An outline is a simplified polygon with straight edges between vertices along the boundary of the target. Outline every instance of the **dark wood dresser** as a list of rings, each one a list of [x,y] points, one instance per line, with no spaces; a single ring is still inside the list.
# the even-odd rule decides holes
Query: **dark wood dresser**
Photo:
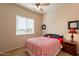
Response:
[[[64,41],[63,44],[63,49],[61,49],[65,52],[75,56],[77,55],[77,42],[75,41],[72,42],[68,41]]]

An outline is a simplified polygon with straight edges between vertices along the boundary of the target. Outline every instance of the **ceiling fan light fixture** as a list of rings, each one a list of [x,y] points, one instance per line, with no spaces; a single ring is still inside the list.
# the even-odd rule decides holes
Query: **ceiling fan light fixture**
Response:
[[[40,4],[39,6],[35,5],[34,7],[36,8],[40,8]]]
[[[34,6],[34,8],[43,12],[44,11],[42,7],[40,6],[46,6],[50,4],[48,3],[35,3]]]
[[[34,8],[38,10],[40,10],[41,7],[40,6],[36,6],[35,4]]]

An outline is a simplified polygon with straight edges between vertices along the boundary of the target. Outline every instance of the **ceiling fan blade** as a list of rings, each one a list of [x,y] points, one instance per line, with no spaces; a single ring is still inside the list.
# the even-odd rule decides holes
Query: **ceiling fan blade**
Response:
[[[49,3],[40,3],[40,7],[41,6],[49,5]]]

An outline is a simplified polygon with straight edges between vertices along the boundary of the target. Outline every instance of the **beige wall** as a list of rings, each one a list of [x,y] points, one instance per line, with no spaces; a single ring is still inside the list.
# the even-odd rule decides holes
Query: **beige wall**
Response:
[[[41,31],[42,17],[42,15],[37,13],[32,12],[19,6],[12,4],[0,4],[0,49],[5,50],[12,49],[13,48],[20,47],[24,45],[26,39],[30,37],[41,36],[42,32]],[[35,34],[31,35],[30,35],[16,36],[16,15],[20,15],[24,16],[33,17],[35,18]]]
[[[50,11],[43,15],[43,24],[46,24],[47,27],[47,29],[43,31],[43,34],[45,34],[45,33],[57,33],[62,35],[63,34],[65,36],[66,40],[70,40],[71,39],[70,34],[68,33],[68,21],[71,21],[71,20],[79,20],[79,4],[56,4],[55,8],[52,7]],[[79,33],[77,35],[75,34],[74,40],[78,42],[78,52],[79,52]],[[79,31],[78,31],[79,32]]]

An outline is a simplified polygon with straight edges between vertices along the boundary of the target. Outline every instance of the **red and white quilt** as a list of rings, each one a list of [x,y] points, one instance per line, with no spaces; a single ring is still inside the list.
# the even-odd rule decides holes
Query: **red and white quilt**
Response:
[[[25,47],[28,51],[29,49],[30,54],[34,56],[52,56],[57,54],[60,49],[61,45],[60,41],[54,38],[52,39],[53,38],[41,37],[37,37],[35,38],[31,38],[26,40]]]

